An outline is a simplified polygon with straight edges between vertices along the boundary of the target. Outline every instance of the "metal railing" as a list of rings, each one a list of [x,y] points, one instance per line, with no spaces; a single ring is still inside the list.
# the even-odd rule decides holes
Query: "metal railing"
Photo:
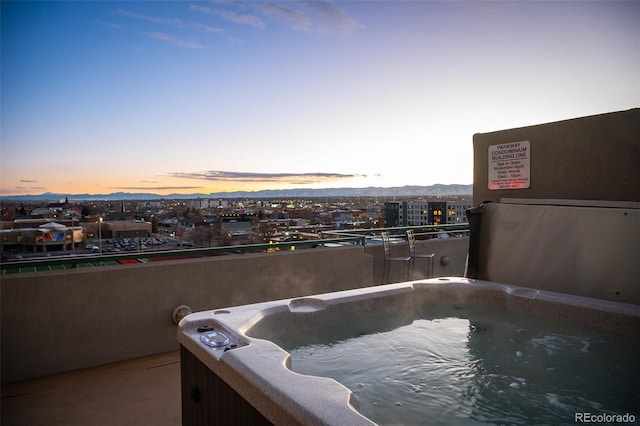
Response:
[[[406,240],[406,231],[410,229],[414,230],[416,238],[420,240],[441,238],[458,237],[465,237],[469,235],[469,227],[468,223],[463,223],[459,224],[434,225],[422,226],[391,227],[385,228],[359,229],[323,231],[322,236],[337,236],[335,237],[349,236],[362,239],[362,245],[375,244],[382,244],[381,234],[386,231],[392,238],[401,238]]]
[[[293,239],[288,241],[265,243],[202,248],[193,248],[173,250],[152,250],[132,253],[71,255],[33,259],[12,260],[0,262],[0,274],[7,274],[55,271],[99,266],[122,265],[137,263],[143,263],[166,260],[174,260],[218,256],[233,254],[258,253],[284,251],[290,251],[320,247],[332,247],[340,245],[373,245],[382,243],[381,232],[388,232],[392,238],[405,238],[407,229],[413,229],[417,239],[430,239],[448,237],[468,236],[469,228],[467,223],[462,224],[401,227],[341,230],[323,231],[319,233],[317,239]]]

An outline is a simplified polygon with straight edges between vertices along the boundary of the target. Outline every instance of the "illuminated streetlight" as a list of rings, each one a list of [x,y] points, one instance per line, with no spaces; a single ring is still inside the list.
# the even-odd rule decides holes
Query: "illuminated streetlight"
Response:
[[[99,219],[99,250],[100,256],[102,253],[102,234],[101,230],[103,219],[101,216]]]
[[[71,231],[72,241],[72,253],[75,253],[75,240],[74,225],[74,221],[75,217],[72,213],[71,219],[72,223]]]

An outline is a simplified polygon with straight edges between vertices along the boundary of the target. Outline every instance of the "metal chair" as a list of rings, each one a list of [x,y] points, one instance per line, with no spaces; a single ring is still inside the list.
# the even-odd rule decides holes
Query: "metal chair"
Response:
[[[415,247],[415,236],[414,231],[411,229],[406,231],[408,241],[410,257],[409,271],[409,275],[410,279],[413,279],[413,275],[415,260],[415,258],[421,258],[428,259],[427,278],[431,278],[434,271],[434,261],[435,253],[425,253],[423,252],[417,253]]]
[[[412,257],[402,256],[391,256],[391,244],[388,232],[382,232],[382,236],[384,251],[384,255],[385,259],[383,275],[383,283],[388,283],[391,262],[400,261],[398,262],[403,262],[403,275],[407,280],[408,272],[408,267],[405,271],[405,264],[409,265]]]

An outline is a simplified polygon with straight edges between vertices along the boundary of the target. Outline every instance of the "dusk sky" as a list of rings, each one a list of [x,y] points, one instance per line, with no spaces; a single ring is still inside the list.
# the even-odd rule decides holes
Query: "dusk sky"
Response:
[[[126,192],[199,193],[242,190],[419,185],[473,183],[473,134],[500,130],[640,107],[640,1],[289,1],[281,2],[235,1],[67,1],[1,1],[1,195],[39,194],[47,191],[65,194]]]

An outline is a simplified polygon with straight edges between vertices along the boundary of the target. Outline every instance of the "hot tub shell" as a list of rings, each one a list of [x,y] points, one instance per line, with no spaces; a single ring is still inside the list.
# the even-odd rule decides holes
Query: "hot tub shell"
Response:
[[[464,306],[476,305],[501,306],[512,312],[576,323],[627,335],[634,339],[640,335],[640,306],[497,283],[456,277],[416,281],[255,304],[195,313],[184,318],[179,324],[178,339],[181,344],[183,424],[213,424],[228,423],[306,425],[368,425],[376,424],[359,413],[357,397],[348,389],[333,379],[303,375],[291,371],[289,354],[273,342],[250,336],[262,335],[270,327],[280,333],[305,333],[328,321],[336,325],[359,318],[384,318],[387,313],[396,312],[406,303],[423,302]],[[229,343],[219,348],[210,347],[201,342],[202,331],[213,328],[229,337]]]

